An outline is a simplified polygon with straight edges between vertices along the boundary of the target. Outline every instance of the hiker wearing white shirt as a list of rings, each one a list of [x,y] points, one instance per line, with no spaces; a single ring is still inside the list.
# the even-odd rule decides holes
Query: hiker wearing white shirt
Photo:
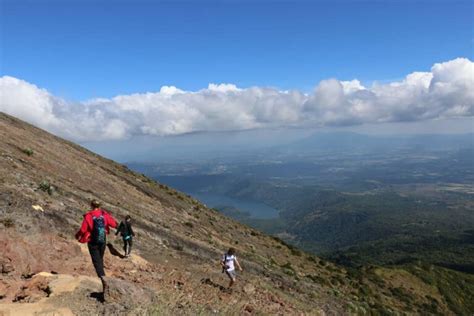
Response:
[[[239,263],[235,254],[235,250],[234,248],[230,248],[223,256],[221,261],[221,265],[224,273],[225,272],[226,273],[230,280],[229,286],[229,290],[232,287],[235,282],[236,278],[236,274],[235,267],[236,265],[241,272],[243,270],[242,269]]]

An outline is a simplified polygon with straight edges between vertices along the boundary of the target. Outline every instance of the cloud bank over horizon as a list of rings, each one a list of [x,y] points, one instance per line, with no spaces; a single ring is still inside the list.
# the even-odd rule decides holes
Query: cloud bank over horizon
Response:
[[[333,126],[352,126],[370,123],[409,122],[474,116],[474,63],[466,58],[458,58],[450,61],[434,64],[429,72],[413,72],[400,81],[381,84],[376,83],[366,88],[358,80],[342,81],[335,79],[322,80],[309,95],[297,90],[281,91],[275,88],[261,87],[240,88],[232,84],[211,84],[205,89],[194,91],[185,91],[173,86],[164,86],[157,92],[123,95],[108,99],[94,99],[83,102],[71,102],[55,96],[43,89],[23,80],[8,76],[0,77],[0,111],[15,116],[63,137],[78,141],[120,140],[139,135],[164,136],[197,132],[230,131],[269,128],[313,128]]]

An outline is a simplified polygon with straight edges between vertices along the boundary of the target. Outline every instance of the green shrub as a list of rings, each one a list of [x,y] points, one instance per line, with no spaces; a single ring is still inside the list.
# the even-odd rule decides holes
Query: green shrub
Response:
[[[280,266],[285,269],[292,270],[294,273],[294,269],[291,263],[289,262],[286,263]]]
[[[411,301],[411,294],[404,289],[405,288],[397,287],[393,287],[389,288],[390,292],[401,301],[407,303],[405,304],[409,304]]]
[[[179,244],[176,244],[172,247],[176,250],[179,251],[183,251],[184,249],[183,245]]]
[[[51,185],[47,180],[43,180],[39,185],[38,188],[43,191],[49,193],[47,194],[52,195],[53,191],[53,187]]]
[[[359,288],[360,293],[365,296],[369,296],[371,294],[371,290],[370,289],[367,285],[363,284],[361,284],[361,286]]]
[[[347,284],[346,283],[346,280],[344,279],[345,278],[339,275],[336,275],[332,277],[334,280],[338,282],[338,284],[343,285]]]
[[[287,262],[287,263],[281,266],[283,268],[283,272],[288,275],[290,276],[297,277],[296,272],[291,263]]]
[[[302,251],[296,248],[292,247],[290,249],[292,255],[295,256],[302,256]]]
[[[375,273],[370,275],[369,280],[370,280],[378,286],[380,287],[384,287],[385,283],[385,280]]]
[[[437,314],[438,312],[438,305],[436,304],[431,303],[431,304],[426,303],[422,303],[420,306],[423,311],[428,312],[432,314]]]
[[[315,283],[324,285],[328,285],[330,284],[328,280],[320,276],[316,275],[311,275],[309,274],[305,276]]]
[[[21,151],[26,154],[28,156],[32,156],[34,153],[34,151],[30,148],[26,148]]]
[[[339,282],[337,278],[333,277],[330,278],[330,283],[334,286],[338,286],[339,284]]]

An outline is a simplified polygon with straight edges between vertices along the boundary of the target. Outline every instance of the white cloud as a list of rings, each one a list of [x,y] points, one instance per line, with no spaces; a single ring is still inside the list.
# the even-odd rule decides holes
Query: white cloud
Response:
[[[116,96],[110,99],[95,99],[80,103],[69,102],[54,96],[47,91],[25,81],[6,76],[0,78],[0,110],[30,122],[59,135],[76,140],[93,140],[122,139],[135,135],[174,135],[199,131],[220,131],[283,127],[306,127],[354,125],[367,123],[400,122],[459,117],[472,117],[474,113],[474,63],[464,57],[446,62],[435,64],[429,72],[413,72],[401,81],[364,87],[358,80],[342,81],[331,79],[321,81],[310,95],[296,90],[283,91],[273,88],[253,87],[242,89],[233,84],[211,84],[205,89],[192,92],[181,90],[173,86],[162,86],[159,92]]]
[[[62,102],[59,100],[55,100],[47,91],[27,82],[11,77],[5,76],[0,79],[0,110],[7,113],[11,113],[26,120],[38,125],[51,127],[58,124],[58,118],[54,115],[53,110],[54,103],[59,106]]]
[[[160,92],[161,94],[166,95],[172,96],[172,95],[184,93],[184,91],[179,89],[174,86],[163,86],[162,88],[161,86]]]
[[[342,81],[340,82],[343,88],[344,92],[344,93],[349,94],[358,91],[367,89],[360,83],[360,81],[356,79],[349,81]]]
[[[241,91],[241,89],[237,88],[237,86],[233,84],[218,84],[210,83],[208,86],[208,90],[214,92],[223,92],[221,93],[234,92]]]

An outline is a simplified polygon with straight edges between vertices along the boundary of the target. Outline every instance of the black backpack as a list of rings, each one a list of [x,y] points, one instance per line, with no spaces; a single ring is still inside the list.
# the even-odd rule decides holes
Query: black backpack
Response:
[[[91,237],[91,242],[93,243],[97,243],[102,244],[106,242],[106,229],[104,213],[102,211],[100,216],[94,216],[92,217],[93,221],[93,227]]]
[[[222,267],[222,273],[224,273],[226,271],[227,267],[227,260],[228,262],[227,258],[229,257],[227,253],[225,253],[224,256],[224,260],[221,261],[223,262],[225,266]]]

